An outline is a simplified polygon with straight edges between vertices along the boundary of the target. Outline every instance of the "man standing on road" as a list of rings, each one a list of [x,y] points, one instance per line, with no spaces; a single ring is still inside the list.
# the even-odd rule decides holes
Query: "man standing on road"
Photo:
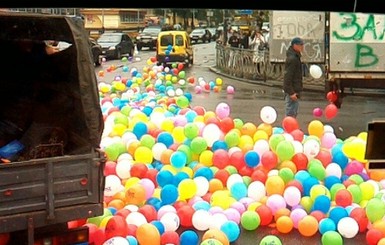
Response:
[[[299,100],[300,96],[303,89],[303,77],[301,57],[301,53],[304,47],[304,43],[302,39],[298,37],[294,37],[291,42],[291,45],[287,51],[286,54],[283,88],[285,95],[285,116],[297,117],[299,106]]]

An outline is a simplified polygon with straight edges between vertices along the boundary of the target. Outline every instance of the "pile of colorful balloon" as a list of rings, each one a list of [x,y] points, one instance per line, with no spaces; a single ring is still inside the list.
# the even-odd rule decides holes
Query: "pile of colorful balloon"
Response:
[[[297,120],[286,116],[281,123],[276,123],[277,115],[276,110],[270,106],[263,107],[260,112],[261,123],[256,124],[231,117],[231,107],[225,103],[219,103],[214,111],[208,111],[200,106],[191,106],[192,95],[187,90],[182,66],[176,65],[169,69],[154,65],[144,68],[142,75],[135,68],[130,71],[131,78],[116,77],[110,86],[105,83],[100,83],[101,107],[106,121],[101,146],[108,158],[105,169],[104,214],[81,222],[72,222],[72,226],[87,225],[90,231],[90,242],[94,244],[140,244],[144,245],[173,244],[187,245],[202,244],[227,245],[238,240],[242,230],[253,231],[263,226],[273,226],[277,234],[264,237],[259,244],[282,244],[278,234],[286,234],[296,230],[305,238],[321,234],[321,243],[325,245],[342,245],[345,239],[351,239],[364,232],[368,244],[385,244],[385,203],[383,199],[385,182],[381,176],[372,176],[366,169],[364,156],[367,134],[363,132],[344,140],[337,138],[332,127],[316,119],[308,124],[307,133],[300,129]]]

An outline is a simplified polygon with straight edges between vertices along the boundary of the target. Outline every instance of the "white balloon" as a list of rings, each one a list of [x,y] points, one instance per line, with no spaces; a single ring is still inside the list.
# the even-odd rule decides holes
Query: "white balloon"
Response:
[[[129,245],[129,243],[127,239],[119,236],[115,236],[107,240],[102,244],[104,245]]]
[[[340,220],[337,225],[337,229],[340,234],[345,238],[353,238],[357,235],[359,231],[359,227],[357,221],[354,219],[350,217],[345,217],[341,219]]]
[[[277,113],[275,109],[273,107],[269,106],[265,106],[261,109],[260,113],[260,117],[263,122],[267,124],[271,124],[275,122],[277,118]]]
[[[322,75],[322,71],[320,67],[321,66],[315,65],[311,65],[309,69],[310,73],[311,76],[316,79],[320,78]]]

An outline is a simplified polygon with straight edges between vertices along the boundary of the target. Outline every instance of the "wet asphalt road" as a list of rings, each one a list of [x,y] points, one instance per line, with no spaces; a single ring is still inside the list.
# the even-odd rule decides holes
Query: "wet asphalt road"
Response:
[[[277,121],[272,125],[280,127],[284,116],[284,105],[283,96],[281,88],[256,85],[225,77],[210,71],[209,67],[215,65],[215,52],[214,43],[209,44],[201,44],[195,45],[195,59],[193,67],[186,70],[187,76],[192,76],[197,79],[200,77],[207,81],[215,81],[219,76],[223,81],[222,90],[218,92],[204,92],[196,94],[192,85],[188,89],[193,95],[191,106],[197,105],[202,106],[208,110],[215,111],[216,106],[221,102],[225,102],[230,106],[231,110],[230,117],[242,119],[245,122],[251,122],[257,125],[263,122],[260,118],[260,110],[265,106],[271,106],[277,110]],[[342,105],[335,117],[331,119],[327,119],[323,116],[318,118],[313,115],[313,109],[318,107],[324,109],[328,102],[325,97],[323,92],[304,92],[301,99],[298,120],[301,129],[306,133],[308,124],[313,120],[320,120],[323,124],[332,126],[337,137],[341,139],[346,139],[351,136],[355,136],[362,132],[367,130],[367,123],[377,118],[385,118],[385,93],[381,92],[362,94],[352,94],[348,89]],[[319,233],[310,237],[304,237],[295,230],[287,234],[281,234],[273,227],[260,227],[254,231],[242,230],[240,238],[232,244],[237,245],[253,245],[258,244],[263,237],[270,234],[277,235],[281,240],[283,244],[310,245],[321,244],[321,236]],[[155,55],[155,51],[142,50],[133,61],[128,63],[128,68],[137,68],[140,72],[146,64],[146,60]],[[110,73],[106,72],[104,77],[98,77],[99,81],[107,82],[112,81],[114,76],[119,75],[129,77],[129,74],[118,69]],[[366,244],[365,237],[366,233],[362,233],[351,239],[344,239],[344,245],[353,245]],[[119,65],[122,61],[108,61],[100,67],[96,68],[97,75],[100,70],[104,70],[112,64]],[[227,94],[226,87],[230,85],[235,88],[235,94]]]

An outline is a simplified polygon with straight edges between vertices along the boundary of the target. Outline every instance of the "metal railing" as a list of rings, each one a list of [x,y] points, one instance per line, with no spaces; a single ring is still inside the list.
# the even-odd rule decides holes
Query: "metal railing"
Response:
[[[234,48],[217,43],[216,46],[216,68],[222,72],[229,75],[240,78],[251,80],[269,82],[269,80],[279,81],[283,80],[284,68],[284,63],[273,63],[269,61],[269,53],[268,49],[255,51],[251,49]],[[307,63],[303,65],[305,66],[304,82],[316,85],[324,86],[324,77],[317,79],[312,78],[309,74],[309,68],[311,64]]]

